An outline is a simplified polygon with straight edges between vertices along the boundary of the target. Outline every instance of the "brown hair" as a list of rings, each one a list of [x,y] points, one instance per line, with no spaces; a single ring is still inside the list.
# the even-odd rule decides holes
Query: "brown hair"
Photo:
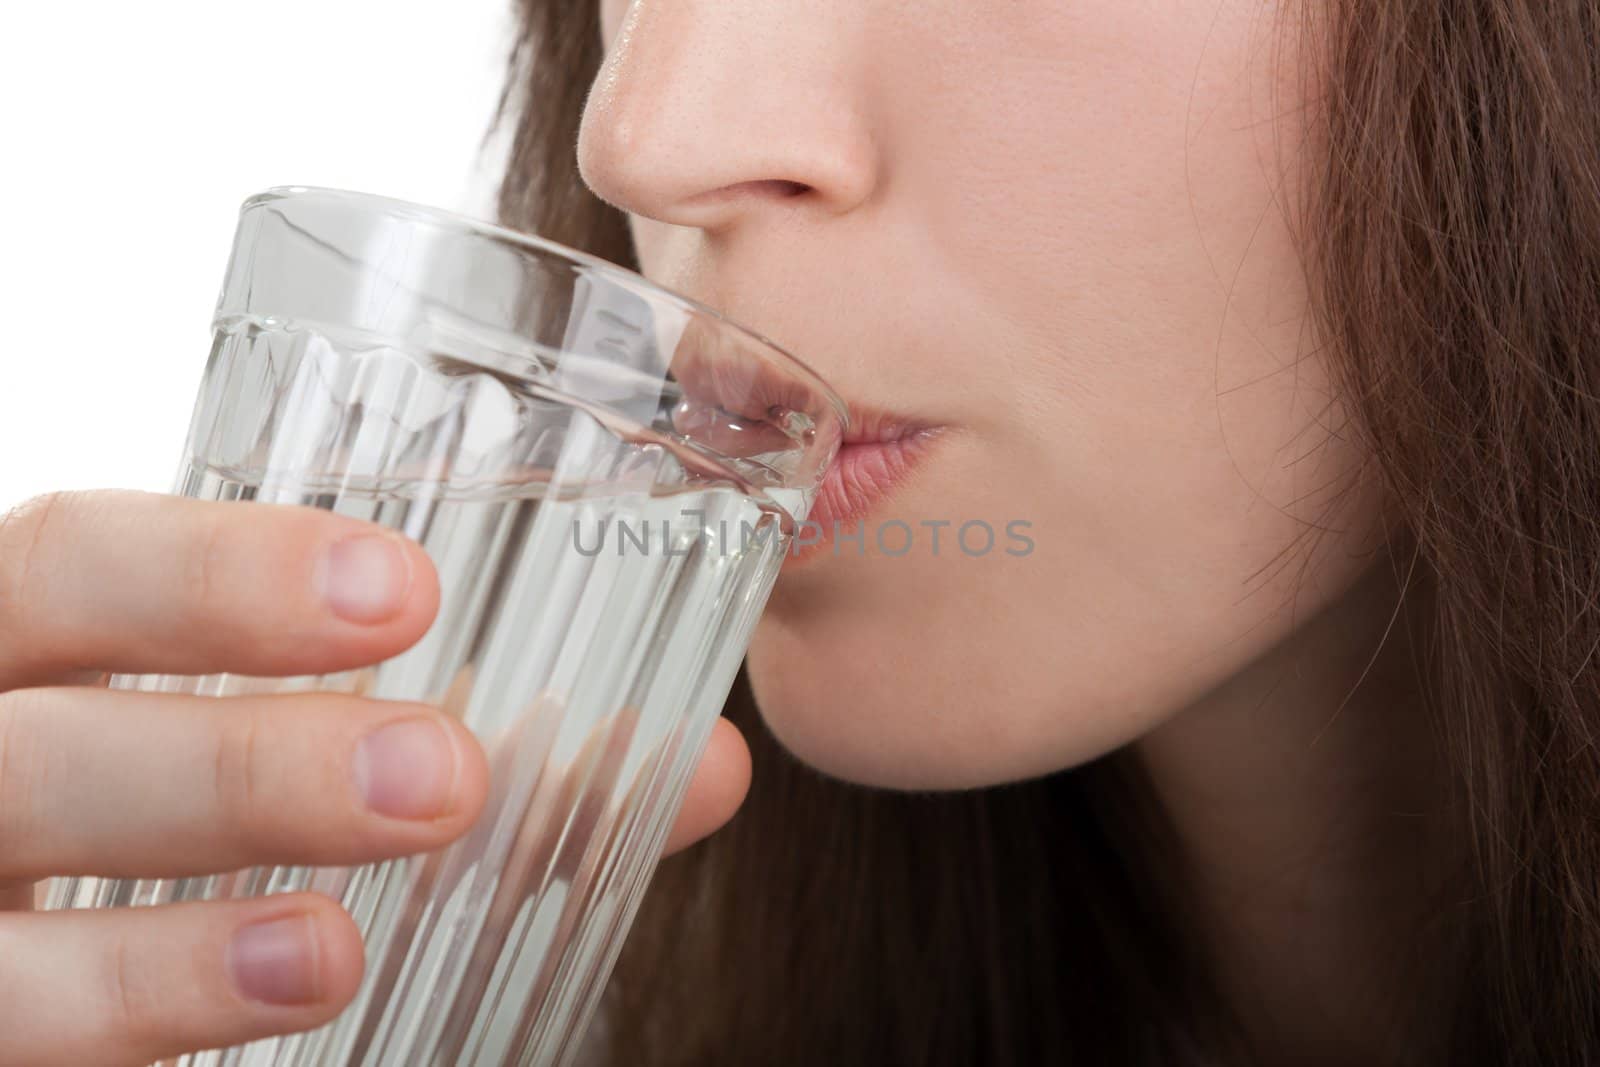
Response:
[[[1467,964],[1422,978],[1452,1009],[1448,1048],[1398,1048],[1396,1062],[1574,1064],[1600,1061],[1600,634],[1600,6],[1577,0],[1316,0],[1300,25],[1317,54],[1306,114],[1319,151],[1298,223],[1325,355],[1376,471],[1392,495],[1428,599],[1423,640],[1430,708],[1452,760],[1475,859],[1451,926]],[[1119,756],[1029,782],[951,794],[889,793],[828,780],[788,757],[762,725],[742,678],[726,710],[751,743],[755,777],[743,810],[723,832],[660,865],[606,993],[615,1065],[676,1064],[1162,1064],[1247,1061],[1249,1052],[1188,929],[1171,835],[1133,761]],[[573,150],[584,100],[603,54],[594,3],[517,0],[520,26],[496,120],[518,116],[498,208],[501,220],[635,267],[624,217],[585,190]]]

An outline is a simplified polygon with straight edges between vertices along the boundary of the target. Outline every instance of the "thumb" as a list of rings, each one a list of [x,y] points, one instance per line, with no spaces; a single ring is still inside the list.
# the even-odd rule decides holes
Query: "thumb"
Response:
[[[664,855],[679,851],[705,838],[726,824],[745,800],[751,780],[751,758],[747,744],[736,726],[725,718],[719,718],[713,728],[704,753],[687,787],[684,800],[664,848]]]

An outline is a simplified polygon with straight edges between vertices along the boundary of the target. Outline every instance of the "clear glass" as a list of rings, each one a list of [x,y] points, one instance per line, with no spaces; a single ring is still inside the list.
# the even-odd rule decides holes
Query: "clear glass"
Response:
[[[525,234],[435,209],[343,190],[280,186],[244,201],[214,321],[214,336],[175,490],[202,499],[310,504],[397,528],[422,544],[438,567],[443,595],[437,619],[418,645],[374,667],[312,678],[114,676],[115,688],[221,696],[316,689],[430,702],[465,721],[489,750],[493,780],[487,809],[466,836],[440,851],[354,868],[271,867],[158,880],[56,879],[48,907],[109,907],[317,890],[340,900],[364,933],[367,972],[354,1004],[324,1028],[172,1060],[186,1066],[569,1064],[575,1055],[799,521],[805,517],[847,422],[845,406],[807,366],[757,335],[622,268]]]

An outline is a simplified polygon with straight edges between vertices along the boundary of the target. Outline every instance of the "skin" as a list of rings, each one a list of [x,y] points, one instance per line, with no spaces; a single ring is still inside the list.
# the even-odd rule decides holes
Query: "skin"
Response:
[[[1426,906],[1440,850],[1423,848],[1438,765],[1416,716],[1403,637],[1389,632],[1401,585],[1382,555],[1386,499],[1350,434],[1308,320],[1308,293],[1289,219],[1314,147],[1302,134],[1308,98],[1290,12],[1262,0],[1021,0],[1009,3],[704,0],[600,0],[607,58],[588,99],[577,147],[583,178],[601,198],[626,211],[644,274],[716,306],[803,357],[852,403],[942,427],[920,464],[868,518],[867,553],[822,554],[785,570],[749,651],[749,673],[765,721],[791,753],[825,773],[866,786],[926,790],[991,785],[1058,771],[1128,746],[1149,768],[1195,863],[1221,969],[1262,1047],[1285,1062],[1353,1062],[1376,1049],[1391,939]],[[950,546],[956,525],[1029,520],[1033,552],[969,557]],[[874,549],[871,524],[892,518],[921,531],[905,556]],[[922,522],[949,520],[940,554]]]
[[[826,773],[868,787],[945,790],[1027,779],[1125,748],[1145,761],[1178,827],[1222,975],[1271,1062],[1381,1062],[1379,1005],[1394,1002],[1383,952],[1427,903],[1438,858],[1424,844],[1436,772],[1405,676],[1409,650],[1386,635],[1398,588],[1378,561],[1384,503],[1348,435],[1306,321],[1306,289],[1286,220],[1301,166],[1298,59],[1264,0],[899,1],[605,0],[606,62],[589,97],[577,150],[585,181],[628,214],[645,274],[725,311],[805,358],[851,402],[941,426],[922,462],[868,520],[904,520],[919,532],[906,556],[818,554],[784,572],[750,649],[749,668],[764,719],[793,754]],[[76,914],[30,913],[35,880],[45,874],[170,874],[260,862],[355,862],[436,847],[464,832],[484,801],[488,765],[476,740],[433,710],[346,697],[162,698],[97,689],[100,671],[303,673],[370,664],[417,641],[435,612],[438,580],[420,550],[401,542],[410,579],[391,604],[354,622],[332,611],[319,575],[327,546],[371,529],[325,512],[93,492],[31,501],[0,524],[0,903],[0,1063],[130,1063],[322,1024],[347,1003],[361,979],[358,931],[333,901],[316,895]],[[359,739],[396,718],[437,723],[443,773],[402,775],[429,785],[405,819],[373,813],[352,785]],[[227,945],[245,926],[300,915],[314,987],[305,1003],[262,1005],[239,992]],[[670,844],[682,848],[732,817],[750,781],[745,742],[719,723]],[[1032,553],[971,557],[950,548],[954,524],[1031,522]],[[951,522],[937,556],[924,520]]]
[[[335,900],[315,893],[145,908],[46,913],[35,911],[47,875],[174,877],[268,863],[353,864],[434,849],[463,834],[483,807],[488,781],[486,754],[468,729],[430,706],[324,694],[213,698],[114,691],[102,687],[104,672],[310,674],[368,665],[400,652],[423,636],[439,604],[438,576],[420,546],[361,522],[309,508],[200,502],[153,494],[107,491],[43,496],[0,517],[0,1064],[143,1064],[185,1052],[319,1026],[347,1005],[359,987],[364,960],[358,928]],[[749,778],[748,753],[735,730],[723,722],[714,736],[667,847],[681,849],[722,824],[741,801]],[[330,547],[376,533],[402,560],[394,597],[358,606],[330,597]],[[293,964],[305,987],[268,1003],[241,974],[234,936],[272,923],[300,936]],[[362,739],[398,721],[429,726],[384,759],[367,759],[365,781],[389,783],[379,810],[357,786],[357,755]]]

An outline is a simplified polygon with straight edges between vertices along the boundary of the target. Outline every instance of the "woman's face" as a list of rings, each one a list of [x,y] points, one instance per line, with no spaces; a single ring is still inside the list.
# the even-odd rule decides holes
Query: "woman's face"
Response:
[[[1262,0],[604,0],[605,60],[586,107],[578,147],[583,177],[600,197],[627,211],[644,273],[719,308],[806,359],[851,403],[942,428],[892,493],[862,521],[864,549],[840,541],[786,566],[748,655],[750,676],[765,720],[788,749],[823,772],[869,784],[930,789],[1001,783],[1078,764],[1141,736],[1271,649],[1366,570],[1377,542],[1377,505],[1308,328],[1305,279],[1287,230],[1301,159],[1301,68],[1279,6]]]

